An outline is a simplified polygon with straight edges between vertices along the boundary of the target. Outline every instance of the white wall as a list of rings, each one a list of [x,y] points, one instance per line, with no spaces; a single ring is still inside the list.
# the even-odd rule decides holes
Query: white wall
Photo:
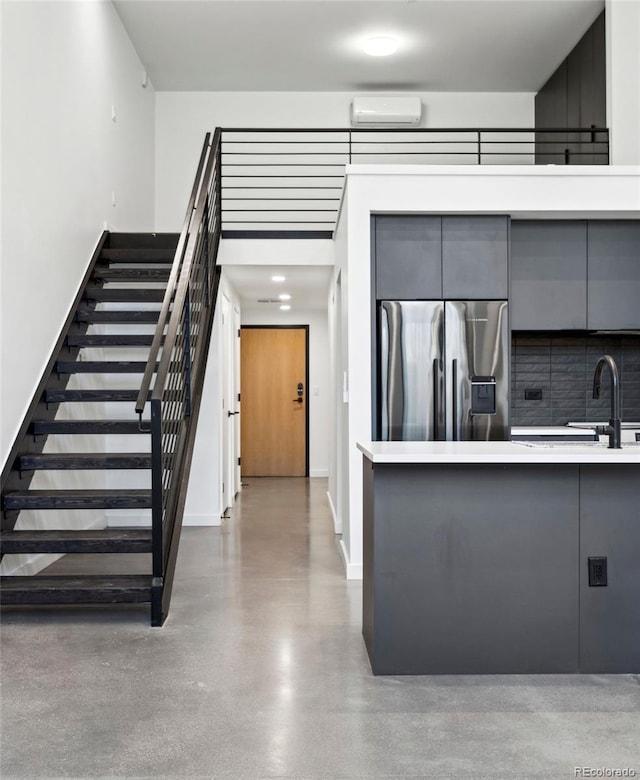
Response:
[[[348,309],[348,330],[346,352],[349,391],[346,433],[348,439],[347,462],[337,474],[338,481],[348,493],[348,511],[343,518],[343,552],[347,576],[357,578],[362,573],[362,456],[356,447],[357,441],[371,441],[371,278],[370,218],[372,213],[496,213],[524,217],[546,216],[569,217],[625,217],[640,218],[640,172],[637,167],[578,166],[565,168],[517,166],[440,167],[350,166],[347,170],[346,207],[341,214],[338,232],[346,241],[348,250],[338,252],[339,262],[346,265],[348,284],[345,292]]]
[[[154,154],[154,87],[141,87],[142,66],[111,3],[91,2],[2,2],[1,60],[2,72],[2,142],[1,333],[1,396],[2,414],[0,452],[4,462],[104,224],[118,230],[151,230],[153,226]],[[111,121],[111,106],[115,107],[117,122]],[[112,192],[116,197],[116,206],[112,207]]]
[[[605,0],[607,74],[607,124],[610,129],[610,159],[612,164],[623,165],[640,165],[640,0]]]
[[[115,230],[153,230],[154,154],[154,89],[141,87],[142,65],[110,2],[22,2],[1,3],[1,169],[0,384],[0,452],[4,463],[101,232],[107,224]],[[5,556],[3,574],[20,569],[29,574],[50,562],[52,557]],[[57,514],[61,527],[104,525],[102,512]],[[93,449],[90,437],[50,437],[47,449]],[[19,527],[40,527],[47,513],[22,512]],[[45,488],[52,476],[42,472],[32,481],[33,488]],[[67,475],[66,487],[77,487],[78,476]],[[112,122],[112,105],[117,119]]]
[[[253,93],[162,92],[157,94],[156,109],[156,230],[175,230],[181,223],[205,133],[217,127],[258,128],[349,128],[349,105],[355,93]],[[420,93],[425,109],[423,127],[534,127],[534,95],[530,93]]]

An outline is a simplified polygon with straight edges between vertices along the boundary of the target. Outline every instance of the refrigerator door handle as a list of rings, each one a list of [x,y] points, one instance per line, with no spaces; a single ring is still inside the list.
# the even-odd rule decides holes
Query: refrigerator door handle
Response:
[[[457,409],[457,359],[453,359],[451,367],[452,387],[452,402],[451,406],[452,412],[452,441],[458,441],[458,435],[457,416],[458,418]]]
[[[436,357],[433,361],[433,394],[434,402],[433,406],[434,420],[434,440],[440,440],[439,422],[440,410],[439,385],[439,361]]]

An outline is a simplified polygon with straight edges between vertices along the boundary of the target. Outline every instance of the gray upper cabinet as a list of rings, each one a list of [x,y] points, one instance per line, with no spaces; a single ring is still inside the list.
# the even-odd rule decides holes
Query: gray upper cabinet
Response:
[[[442,218],[442,253],[443,297],[447,299],[508,299],[509,218],[505,216],[472,216],[446,216]]]
[[[588,290],[587,327],[591,329],[640,329],[640,221],[588,221],[588,261],[587,270]]]
[[[587,221],[546,221],[512,221],[511,226],[511,277],[510,318],[512,330],[545,330],[586,329],[587,323]]]
[[[442,237],[440,217],[416,215],[398,216],[383,215],[374,217],[375,287],[375,297],[379,300],[441,299],[442,295]]]

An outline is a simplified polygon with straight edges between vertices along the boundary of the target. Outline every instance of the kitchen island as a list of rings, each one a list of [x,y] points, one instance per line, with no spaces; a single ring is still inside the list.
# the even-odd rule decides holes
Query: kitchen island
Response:
[[[640,673],[640,446],[629,445],[615,451],[599,443],[454,442],[376,442],[357,445],[364,455],[363,634],[374,674],[570,673]]]

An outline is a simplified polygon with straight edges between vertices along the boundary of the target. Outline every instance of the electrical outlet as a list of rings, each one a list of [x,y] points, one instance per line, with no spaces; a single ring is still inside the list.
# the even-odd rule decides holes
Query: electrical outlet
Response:
[[[588,557],[588,565],[589,587],[603,587],[607,586],[607,557]]]
[[[542,388],[528,388],[524,390],[524,400],[542,400]]]

